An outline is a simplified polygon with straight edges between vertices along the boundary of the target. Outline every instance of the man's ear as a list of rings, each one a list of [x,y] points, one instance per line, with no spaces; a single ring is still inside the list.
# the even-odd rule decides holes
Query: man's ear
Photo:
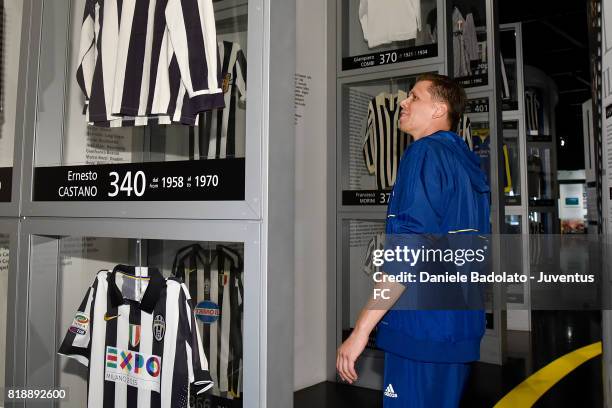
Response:
[[[444,103],[437,102],[434,104],[435,108],[433,116],[434,119],[443,118],[447,116],[448,114],[448,106]]]

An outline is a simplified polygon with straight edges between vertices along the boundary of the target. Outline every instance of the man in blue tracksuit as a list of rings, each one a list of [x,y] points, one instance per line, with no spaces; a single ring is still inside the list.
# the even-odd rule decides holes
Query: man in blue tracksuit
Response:
[[[469,150],[465,142],[449,129],[455,129],[465,106],[465,93],[459,85],[447,77],[435,74],[427,74],[420,77],[401,106],[400,129],[412,135],[414,141],[403,155],[388,208],[386,229],[387,237],[403,235],[426,238],[425,234],[490,233],[489,206],[489,187],[477,156]],[[406,283],[376,283],[377,288],[390,289],[390,301],[382,304],[373,297],[362,311],[351,335],[339,348],[337,354],[337,369],[341,378],[351,384],[358,379],[353,365],[366,346],[371,331],[377,326],[377,344],[385,353],[385,372],[383,398],[385,408],[402,407],[458,407],[469,373],[469,363],[479,359],[480,342],[485,330],[485,311],[478,309],[432,310],[399,308],[400,301],[415,294]]]

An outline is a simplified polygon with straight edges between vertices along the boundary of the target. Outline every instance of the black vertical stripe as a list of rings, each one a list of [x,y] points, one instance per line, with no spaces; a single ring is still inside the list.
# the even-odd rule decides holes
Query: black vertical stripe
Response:
[[[121,18],[122,10],[123,0],[117,0],[118,17],[118,21],[119,23],[121,22]]]
[[[165,30],[154,29],[152,41],[151,70],[148,98],[146,112],[151,112],[157,84],[156,80],[160,62],[160,54],[168,51],[161,48],[161,47]],[[154,27],[164,27],[165,23],[165,11],[167,0],[158,0],[155,7],[154,16]],[[162,67],[160,68],[164,69],[167,67]]]
[[[223,326],[221,323],[222,319],[231,318],[231,311],[227,310],[223,310],[225,272],[225,255],[217,246],[216,255],[217,259],[218,281],[217,283],[218,287],[218,295],[217,302],[220,311],[219,318],[217,322],[217,354],[216,358],[217,362],[217,371],[219,384],[222,376],[226,376],[227,373],[222,372],[221,355],[221,349],[223,341],[222,330]]]
[[[166,321],[166,307],[167,289],[165,286],[160,295],[159,299],[153,311],[152,318],[152,324],[155,324],[155,318],[160,314]],[[164,345],[165,333],[163,338],[160,342],[156,338],[153,331],[152,348],[152,354],[158,356],[162,357],[162,374],[165,366],[168,364],[172,364],[175,362],[167,362],[163,360]],[[151,408],[161,408],[161,393],[151,392]],[[149,328],[141,328],[144,330],[153,330],[153,327]]]
[[[195,151],[195,130],[193,126],[189,126],[188,128],[189,148],[188,146],[189,154],[189,160],[194,160],[195,156],[194,157]]]
[[[200,160],[207,159],[209,146],[210,130],[210,111],[205,112],[200,112],[199,115],[198,131],[199,141],[199,150]]]
[[[207,63],[204,50],[205,46],[200,19],[200,13],[197,2],[192,0],[181,0],[181,5],[186,32],[188,47],[187,51],[188,55],[190,75],[194,91],[208,89],[208,72]]]
[[[183,408],[187,408],[188,394],[188,386],[187,355],[186,342],[190,336],[189,323],[186,311],[186,305],[187,299],[183,290],[179,287],[179,294],[177,299],[169,299],[169,307],[178,307],[178,323],[176,341],[175,359],[172,383],[172,398],[171,396],[172,407]]]
[[[138,115],[138,108],[140,104],[140,96],[141,92],[143,71],[147,68],[143,66],[145,53],[149,0],[136,0],[133,22],[132,21],[128,55],[125,70],[125,76],[121,106],[121,113],[129,115]]]
[[[131,327],[136,328],[141,326],[141,312],[142,313],[138,307],[134,307],[130,303],[129,320],[130,327],[128,327],[128,348],[130,351],[134,351],[138,352],[140,349],[140,342],[136,345],[132,345],[131,339],[129,335]],[[138,388],[130,386],[127,386],[127,407],[138,407]],[[143,328],[141,327],[141,334]]]
[[[211,288],[214,283],[211,279],[211,259],[207,259],[209,260],[204,265],[204,285],[208,284],[208,289],[205,288],[203,300],[211,301]],[[210,324],[203,324],[202,339],[204,350],[210,361],[212,357],[210,354],[211,347],[210,349],[211,340],[210,337]]]
[[[103,56],[101,52],[98,52],[98,57],[95,65],[91,90],[91,95],[89,105],[89,115],[90,121],[105,120],[107,119],[107,110],[104,89],[104,75],[102,67]],[[99,19],[100,27],[103,27],[104,21],[103,11],[100,8]],[[102,36],[97,37],[97,46],[98,50],[102,50]]]
[[[95,301],[98,290],[98,279],[96,278],[92,287],[93,289],[90,317],[90,330],[92,330],[91,334],[93,335],[93,327],[97,324],[94,311]],[[91,378],[91,360],[87,367],[87,396],[89,395],[89,391]],[[91,357],[91,351],[93,339],[92,335],[87,349],[87,354]]]
[[[170,93],[169,104],[167,113],[172,114],[176,109],[176,105],[180,86],[181,82],[180,73],[176,56],[173,56],[171,60],[168,68],[169,72],[170,88]]]

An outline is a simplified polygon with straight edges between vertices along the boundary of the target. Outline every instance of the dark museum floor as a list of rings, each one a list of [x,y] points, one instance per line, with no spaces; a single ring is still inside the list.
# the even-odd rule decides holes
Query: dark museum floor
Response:
[[[492,407],[511,390],[532,374],[556,359],[570,352],[601,340],[601,314],[597,312],[537,311],[532,313],[532,332],[508,331],[507,342],[508,351],[506,364],[502,366],[475,362],[461,406],[467,408]],[[601,354],[576,368],[546,392],[533,406],[539,408],[558,407],[603,407]],[[324,382],[294,393],[295,408],[327,407],[332,408],[373,407],[382,407],[382,392],[331,382]]]

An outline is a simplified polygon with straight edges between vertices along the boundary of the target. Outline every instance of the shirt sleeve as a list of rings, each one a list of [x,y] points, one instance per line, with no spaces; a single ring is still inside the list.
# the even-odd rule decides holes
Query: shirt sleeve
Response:
[[[377,154],[375,137],[374,110],[373,101],[371,101],[368,108],[368,114],[366,122],[366,127],[363,148],[364,159],[367,169],[370,174],[375,174],[376,166],[375,158]]]
[[[89,366],[92,324],[91,320],[93,312],[94,295],[97,285],[97,279],[93,286],[88,289],[81,303],[58,351],[58,354],[73,358],[85,366]]]
[[[189,381],[196,395],[201,394],[213,387],[213,382],[209,373],[208,362],[203,348],[201,339],[195,317],[193,305],[187,288],[185,284],[181,284],[183,290],[186,296],[185,306],[187,311],[188,321],[188,334],[186,338],[189,365],[188,369],[189,373]]]
[[[239,92],[241,102],[246,102],[246,92],[247,70],[247,61],[242,49],[241,49],[237,43],[236,46],[238,47],[236,59],[236,77],[235,81],[237,88]]]
[[[222,92],[218,70],[218,58],[215,21],[212,0],[168,0],[165,12],[166,22],[168,27],[171,44],[177,59],[182,81],[190,98],[193,99],[203,95],[218,94]],[[199,99],[195,99],[196,104]]]
[[[95,16],[96,0],[86,0],[80,36],[80,43],[78,57],[78,64],[76,78],[79,86],[85,97],[84,114],[86,112],[91,94],[93,76],[96,62],[95,43]]]

